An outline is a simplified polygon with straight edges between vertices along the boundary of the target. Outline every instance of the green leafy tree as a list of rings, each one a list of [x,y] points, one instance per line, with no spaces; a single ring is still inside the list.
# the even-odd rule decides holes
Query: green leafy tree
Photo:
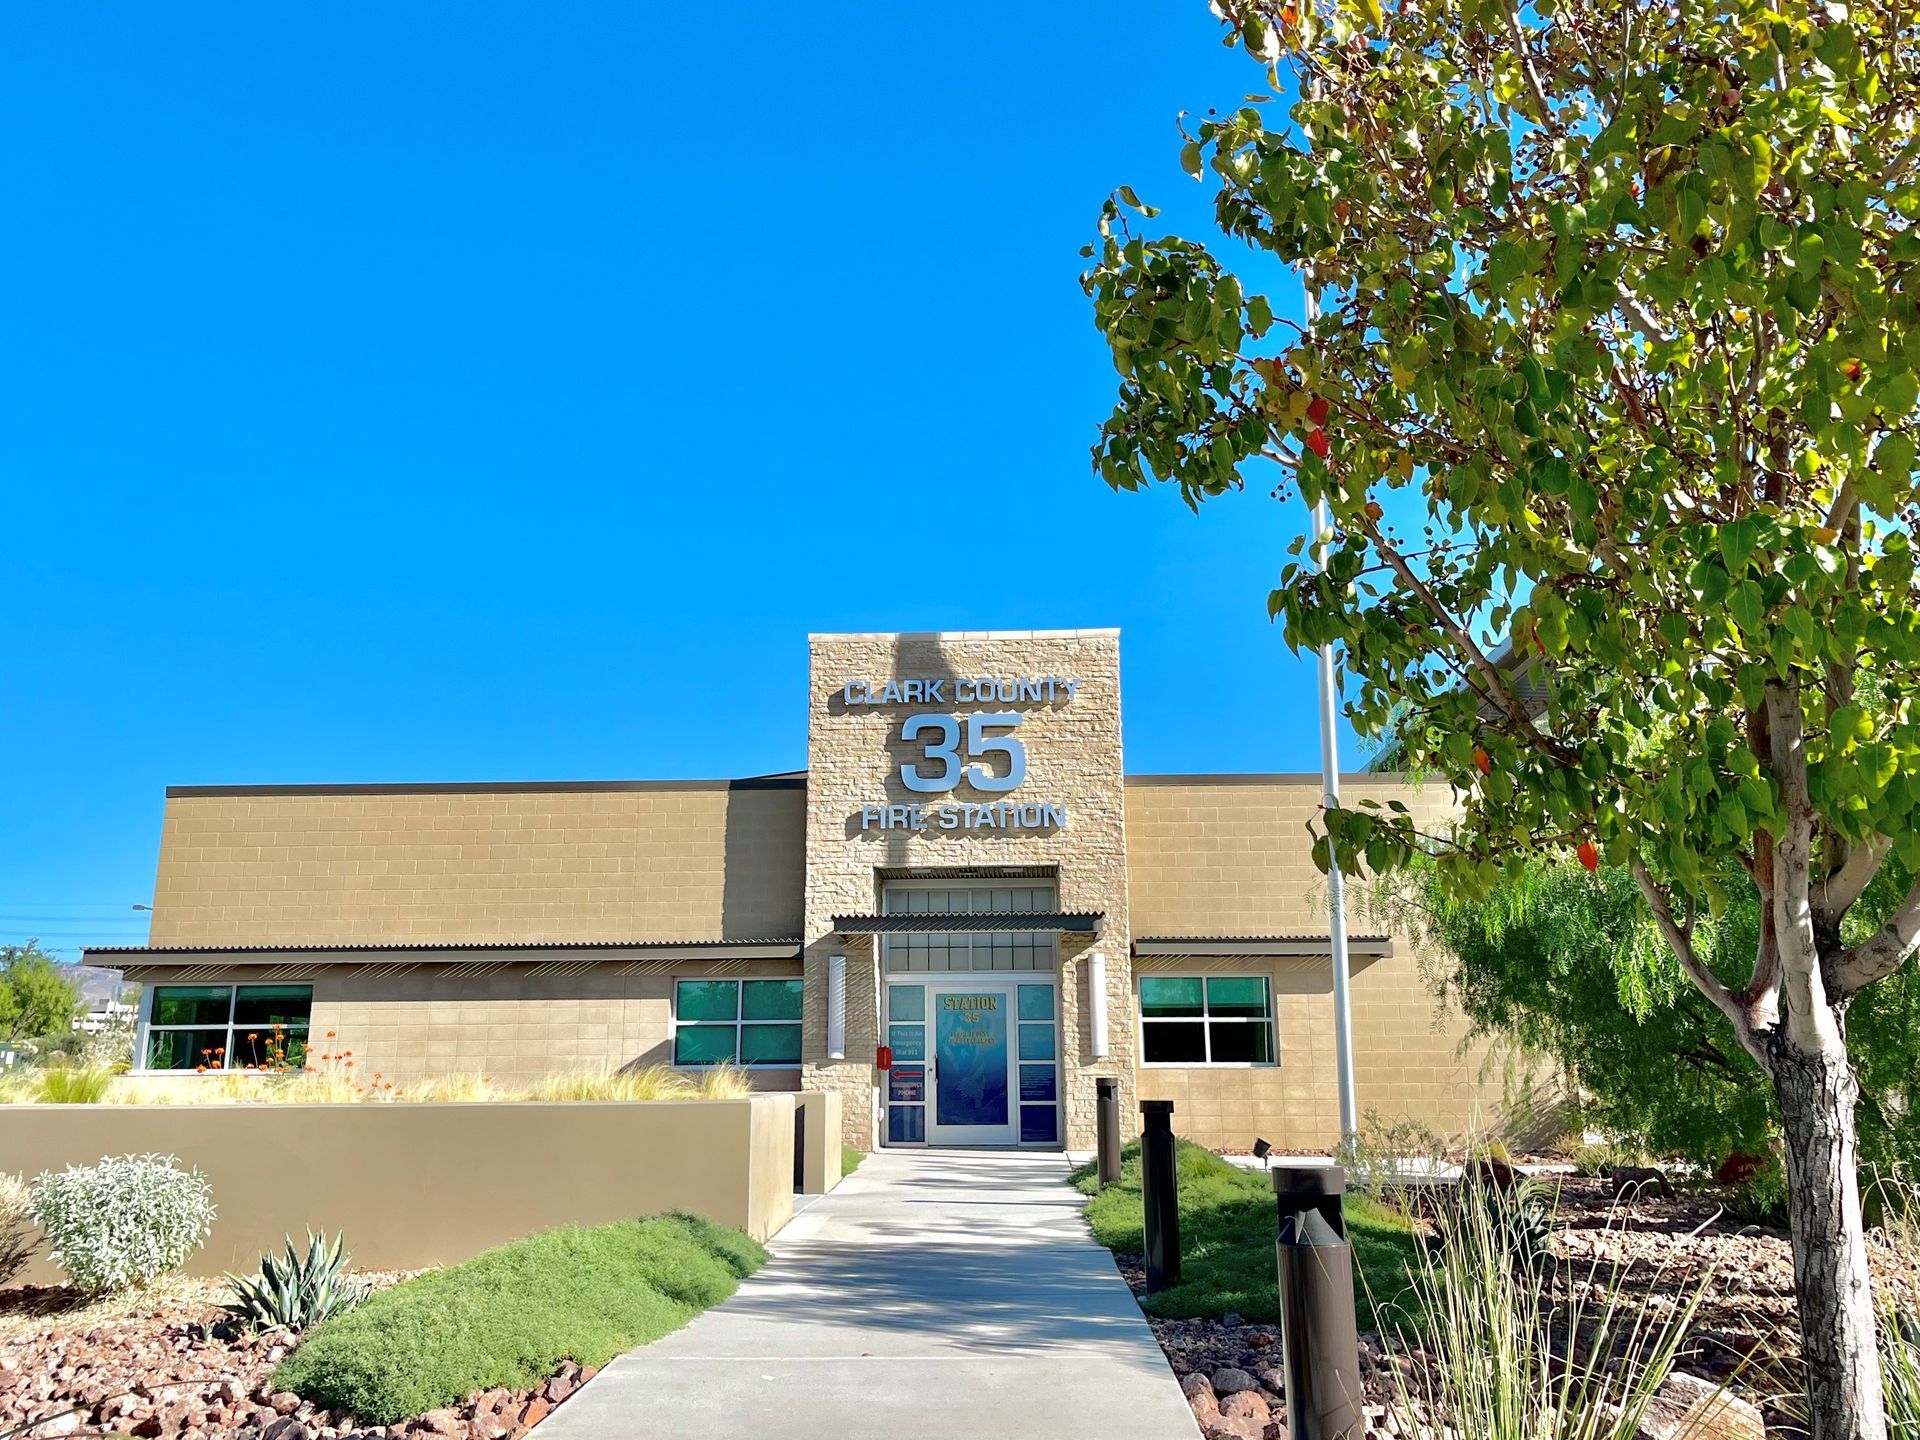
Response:
[[[23,945],[0,946],[0,1037],[13,1041],[67,1032],[80,1007],[79,988],[62,973],[62,968],[52,956],[40,949],[35,939]]]
[[[1711,1170],[1730,1153],[1763,1153],[1779,1133],[1778,1115],[1763,1073],[1739,1043],[1727,1018],[1690,984],[1652,920],[1629,871],[1610,866],[1591,876],[1576,863],[1535,861],[1522,875],[1484,894],[1462,895],[1429,866],[1419,864],[1383,903],[1423,932],[1440,953],[1431,978],[1477,1027],[1553,1057],[1576,1074],[1584,1097],[1583,1119],[1663,1154],[1678,1154]],[[1920,1172],[1920,968],[1906,967],[1857,996],[1847,1016],[1850,1047],[1861,1088],[1859,1119],[1862,1159],[1868,1166]],[[1760,925],[1758,891],[1743,872],[1724,877],[1730,903],[1718,920],[1702,920],[1693,937],[1696,950],[1716,976],[1736,978],[1751,961]],[[1877,882],[1848,921],[1862,939],[1906,885]]]
[[[1097,472],[1120,489],[1168,479],[1195,505],[1239,485],[1244,473],[1331,507],[1321,569],[1299,548],[1268,603],[1294,646],[1341,646],[1357,730],[1376,737],[1397,712],[1408,760],[1453,784],[1463,805],[1448,835],[1420,836],[1403,811],[1329,811],[1319,849],[1346,869],[1395,867],[1424,848],[1460,892],[1487,891],[1539,855],[1626,867],[1677,964],[1767,1077],[1782,1119],[1810,1417],[1819,1440],[1885,1434],[1857,1175],[1856,1080],[1845,1037],[1851,999],[1907,962],[1920,940],[1920,892],[1909,892],[1865,940],[1845,939],[1847,915],[1890,854],[1920,869],[1920,741],[1914,411],[1920,376],[1917,12],[1878,2],[1771,8],[1751,0],[1401,0],[1215,0],[1230,30],[1291,104],[1258,97],[1192,125],[1183,162],[1214,185],[1217,228],[1249,254],[1250,276],[1294,266],[1319,304],[1304,326],[1290,323],[1201,242],[1139,234],[1131,190],[1108,201],[1085,281],[1122,382],[1094,455]],[[1743,975],[1724,979],[1702,959],[1695,937],[1729,902],[1719,877],[1736,864],[1753,878],[1761,921]]]

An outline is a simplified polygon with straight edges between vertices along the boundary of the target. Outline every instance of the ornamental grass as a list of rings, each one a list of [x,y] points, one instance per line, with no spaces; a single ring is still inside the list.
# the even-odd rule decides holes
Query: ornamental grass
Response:
[[[1447,1433],[1487,1440],[1631,1440],[1644,1433],[1656,1393],[1670,1375],[1715,1277],[1712,1267],[1685,1273],[1671,1260],[1648,1272],[1634,1268],[1623,1245],[1598,1245],[1591,1261],[1556,1257],[1551,1238],[1557,1227],[1554,1200],[1527,1184],[1510,1193],[1471,1181],[1440,1203],[1435,1244],[1417,1248],[1407,1270],[1408,1290],[1399,1301],[1375,1308],[1388,1349],[1407,1363],[1388,1366],[1399,1434]],[[1630,1222],[1623,1211],[1610,1225],[1623,1228]]]
[[[111,1097],[114,1080],[113,1072],[103,1067],[51,1066],[8,1074],[0,1083],[0,1104],[88,1104],[99,1103]]]
[[[0,1104],[106,1104],[151,1106],[225,1104],[269,1105],[399,1103],[473,1103],[527,1101],[594,1101],[735,1100],[754,1094],[750,1073],[734,1065],[718,1065],[696,1072],[680,1072],[662,1064],[629,1068],[585,1067],[549,1075],[520,1086],[503,1084],[481,1073],[454,1073],[403,1085],[376,1072],[362,1080],[343,1066],[288,1071],[270,1069],[154,1075],[118,1075],[104,1068],[62,1067],[22,1071],[0,1078]]]
[[[1885,1214],[1879,1238],[1886,1247],[1875,1292],[1889,1440],[1920,1440],[1920,1193],[1914,1186],[1883,1178],[1876,1186]]]
[[[637,1101],[739,1099],[753,1093],[748,1073],[732,1065],[718,1065],[692,1075],[661,1065],[624,1069],[580,1069],[558,1073],[535,1081],[517,1098],[554,1101]]]

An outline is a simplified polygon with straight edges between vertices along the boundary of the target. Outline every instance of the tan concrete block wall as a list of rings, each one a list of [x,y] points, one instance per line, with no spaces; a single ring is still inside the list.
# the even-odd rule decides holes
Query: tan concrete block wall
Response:
[[[261,1256],[310,1228],[343,1234],[358,1266],[374,1269],[411,1269],[455,1263],[508,1240],[565,1224],[598,1225],[685,1208],[767,1239],[791,1219],[794,1127],[792,1097],[769,1095],[734,1101],[409,1105],[0,1106],[0,1155],[28,1175],[126,1153],[170,1153],[208,1177],[217,1213],[209,1240],[182,1268],[195,1276],[256,1270]],[[63,1278],[42,1250],[22,1276],[27,1283],[56,1284]],[[505,1174],[512,1180],[481,1184],[481,1176]]]
[[[1138,937],[1325,935],[1329,927],[1327,879],[1311,863],[1312,822],[1321,807],[1319,776],[1288,777],[1132,777],[1126,790],[1134,935]],[[1355,963],[1352,975],[1354,1065],[1358,1108],[1388,1121],[1411,1118],[1446,1136],[1504,1128],[1513,1075],[1486,1042],[1468,1043],[1464,1018],[1443,1008],[1423,975],[1415,941],[1370,896],[1365,884],[1348,883],[1348,932],[1393,935],[1393,956]],[[1247,1149],[1256,1133],[1280,1148],[1325,1149],[1338,1140],[1330,960],[1291,959],[1255,966],[1274,978],[1281,1065],[1267,1069],[1142,1068],[1141,1097],[1174,1099],[1176,1130],[1205,1145]],[[1343,804],[1400,799],[1425,829],[1444,819],[1452,802],[1442,786],[1411,786],[1396,776],[1343,776]],[[1229,961],[1141,961],[1185,973],[1232,973],[1241,967]]]
[[[223,968],[216,962],[184,971],[149,966],[128,973],[145,984],[194,983],[310,983],[314,986],[311,1038],[312,1053],[352,1054],[352,1074],[366,1084],[376,1075],[403,1088],[437,1076],[482,1074],[506,1088],[569,1070],[638,1067],[670,1064],[672,998],[675,979],[799,976],[801,967],[794,961],[674,962],[638,960],[525,964],[450,963],[301,965],[296,956],[275,967]],[[786,1092],[799,1088],[800,1071],[796,1068],[751,1070],[756,1088]],[[320,1067],[345,1070],[344,1062]]]
[[[249,792],[168,797],[149,942],[157,946],[294,943],[602,941],[792,938],[802,931],[805,794],[800,788],[749,788],[722,782],[666,782],[642,787],[479,789],[454,793],[407,790],[318,794]]]
[[[832,915],[872,913],[878,906],[878,867],[1058,866],[1061,908],[1105,912],[1107,928],[1097,947],[1107,956],[1112,1054],[1094,1062],[1083,1037],[1085,938],[1061,937],[1060,974],[1064,1031],[1062,1074],[1066,1144],[1080,1150],[1093,1145],[1094,1077],[1115,1074],[1122,1081],[1122,1110],[1129,1126],[1137,1125],[1130,1030],[1127,842],[1121,743],[1118,637],[1113,631],[811,636],[807,839],[806,958],[809,996],[806,1087],[842,1091],[849,1144],[872,1146],[877,985],[872,946],[835,941]],[[962,784],[947,796],[916,796],[897,783],[900,764],[919,758],[919,748],[898,739],[902,719],[923,710],[945,713],[1018,710],[1030,768],[1024,785],[1008,795],[983,794]],[[844,706],[841,691],[848,680],[980,677],[1072,677],[1081,683],[1071,702]],[[1069,823],[1059,831],[858,831],[856,819],[863,804],[992,801],[1065,803]],[[825,959],[836,952],[848,954],[849,1025],[846,1061],[825,1058]]]

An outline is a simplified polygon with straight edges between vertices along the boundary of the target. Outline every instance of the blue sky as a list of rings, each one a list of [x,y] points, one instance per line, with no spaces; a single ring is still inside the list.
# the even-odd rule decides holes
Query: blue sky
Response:
[[[0,620],[0,942],[38,933],[51,946],[143,941],[166,783],[724,776],[803,765],[807,631],[1120,625],[1128,764],[1133,771],[1309,769],[1317,765],[1313,678],[1265,618],[1264,597],[1305,515],[1255,491],[1191,516],[1171,492],[1116,497],[1090,475],[1087,452],[1116,381],[1075,279],[1101,196],[1122,181],[1168,206],[1169,229],[1204,229],[1211,202],[1177,167],[1176,111],[1234,103],[1261,78],[1219,35],[1202,0],[1091,0],[1053,7],[500,5],[42,6],[13,15],[0,61],[0,269],[0,519],[9,572]]]

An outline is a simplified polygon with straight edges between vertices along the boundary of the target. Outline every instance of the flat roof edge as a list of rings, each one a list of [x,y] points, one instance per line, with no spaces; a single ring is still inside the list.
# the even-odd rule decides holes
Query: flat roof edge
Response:
[[[1321,772],[1186,773],[1126,774],[1122,782],[1128,786],[1218,785],[1299,784],[1320,785],[1324,780]],[[1350,782],[1357,786],[1410,783],[1405,771],[1343,771],[1339,777],[1343,785]]]
[[[608,941],[548,941],[504,942],[474,941],[236,943],[168,946],[111,946],[83,947],[82,956],[111,956],[123,961],[131,957],[198,957],[232,955],[327,954],[349,955],[427,953],[473,953],[588,952],[636,951],[654,954],[665,952],[692,952],[777,958],[799,957],[804,943],[798,938],[776,937],[771,939]]]
[[[887,640],[964,642],[1083,639],[1118,639],[1121,633],[1118,627],[1069,629],[888,632],[810,632],[807,637],[809,642],[824,640]]]
[[[167,785],[165,798],[222,798],[379,795],[681,792],[700,791],[805,790],[805,776],[774,775],[731,779],[487,782],[362,782],[297,784]]]

